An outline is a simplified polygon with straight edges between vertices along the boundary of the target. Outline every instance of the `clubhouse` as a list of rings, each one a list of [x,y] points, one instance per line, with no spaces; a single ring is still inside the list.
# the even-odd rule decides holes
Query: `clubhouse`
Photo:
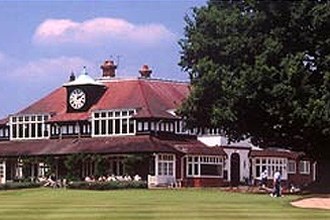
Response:
[[[138,175],[148,182],[149,186],[166,186],[171,185],[187,187],[208,187],[236,185],[258,179],[263,171],[267,170],[270,181],[276,170],[280,170],[284,181],[289,184],[302,185],[309,184],[317,178],[315,162],[302,153],[275,148],[261,149],[246,141],[229,144],[218,129],[186,129],[184,121],[175,111],[189,94],[189,83],[152,78],[152,70],[146,65],[142,65],[137,78],[123,79],[116,77],[116,65],[112,60],[106,60],[102,66],[102,77],[94,79],[84,72],[76,78],[73,73],[67,82],[44,97],[20,111],[0,120],[0,182],[17,181],[46,176],[51,172],[58,178],[74,177],[82,180],[87,176],[110,175]]]

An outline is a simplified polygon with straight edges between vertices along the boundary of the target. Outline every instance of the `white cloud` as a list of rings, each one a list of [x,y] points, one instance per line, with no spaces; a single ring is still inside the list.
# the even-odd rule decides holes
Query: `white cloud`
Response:
[[[79,57],[66,57],[62,57],[54,58],[45,58],[37,60],[31,61],[18,67],[11,72],[10,77],[13,80],[23,82],[38,82],[47,84],[60,83],[64,83],[69,76],[71,71],[74,71],[78,76],[84,65],[91,68],[92,63]]]
[[[56,45],[66,43],[74,43],[92,45],[103,45],[118,41],[132,43],[137,43],[151,45],[160,44],[164,42],[164,40],[175,40],[175,35],[162,24],[149,24],[139,25],[133,24],[123,19],[113,18],[96,18],[80,22],[76,22],[69,19],[47,19],[38,26],[34,34],[34,42],[43,45],[49,45],[47,44]]]

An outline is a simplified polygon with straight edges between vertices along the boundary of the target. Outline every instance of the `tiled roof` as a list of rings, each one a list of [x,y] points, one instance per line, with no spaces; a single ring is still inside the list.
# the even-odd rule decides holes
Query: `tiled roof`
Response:
[[[66,107],[66,90],[64,87],[60,87],[46,96],[32,104],[26,108],[18,112],[17,115],[32,114],[44,113],[61,114],[65,113],[67,108]]]
[[[193,144],[176,144],[175,147],[177,149],[185,154],[194,155],[209,155],[226,156],[226,154],[223,149],[222,147],[217,147],[219,146],[213,147],[209,147],[197,141]]]
[[[9,121],[8,118],[2,118],[4,119],[0,119],[0,126],[6,125],[8,122]]]
[[[304,156],[304,153],[292,151],[287,150],[273,149],[263,149],[261,150],[251,150],[250,155],[252,157],[279,157],[292,159],[296,159],[302,156]]]
[[[226,155],[222,147],[210,147],[198,140],[191,136],[185,136],[183,135],[179,136],[171,134],[167,134],[169,135],[164,135],[159,137],[160,140],[165,140],[166,142],[170,144],[176,149],[184,154],[197,155],[219,155],[223,156]]]
[[[84,121],[89,119],[90,115],[88,112],[84,112],[80,113],[67,113],[54,115],[51,119],[48,120],[48,122],[69,122],[80,121]]]
[[[13,156],[22,156],[20,155],[29,156],[54,155],[63,155],[75,153],[97,153],[106,154],[110,153],[114,154],[125,153],[151,153],[155,152],[162,153],[186,153],[176,147],[181,143],[188,149],[196,149],[209,148],[197,141],[178,141],[174,142],[171,140],[160,139],[156,137],[147,135],[143,135],[139,136],[112,137],[98,138],[91,138],[69,139],[56,139],[21,141],[10,141],[0,142],[0,156],[4,156],[8,157]],[[200,155],[203,151],[199,153]]]
[[[19,112],[16,114],[27,114],[50,113],[55,116],[51,121],[87,120],[90,115],[91,111],[96,110],[126,109],[133,108],[138,110],[135,117],[140,118],[175,118],[172,114],[168,113],[167,110],[172,109],[176,109],[188,95],[189,91],[188,83],[183,83],[149,79],[133,79],[129,80],[125,80],[112,80],[101,82],[107,87],[106,91],[103,95],[85,114],[81,113],[67,113],[66,88],[62,87],[57,89],[48,95]]]

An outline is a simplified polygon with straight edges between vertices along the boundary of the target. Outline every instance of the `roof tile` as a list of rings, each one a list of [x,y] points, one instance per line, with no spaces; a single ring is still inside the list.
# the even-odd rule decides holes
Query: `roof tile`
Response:
[[[166,111],[170,109],[176,109],[188,95],[189,92],[188,83],[171,82],[162,80],[145,79],[122,80],[113,80],[101,82],[108,88],[102,97],[84,114],[80,113],[67,113],[66,89],[63,87],[57,89],[48,95],[19,112],[16,114],[27,114],[50,113],[55,117],[50,121],[86,120],[92,111],[97,110],[126,109],[134,108],[138,110],[136,117],[139,118],[176,118]]]

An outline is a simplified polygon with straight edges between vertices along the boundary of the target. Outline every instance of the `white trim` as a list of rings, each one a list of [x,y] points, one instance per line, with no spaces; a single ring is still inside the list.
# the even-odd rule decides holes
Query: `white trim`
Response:
[[[299,162],[299,172],[300,174],[304,174],[309,175],[310,173],[311,168],[310,165],[310,161],[306,160],[302,160],[300,161]]]
[[[176,177],[176,158],[175,154],[171,154],[159,153],[161,154],[156,154],[155,163],[155,172],[156,176],[165,176]],[[159,167],[161,170],[161,172],[159,172]],[[172,169],[169,168],[172,166]],[[158,166],[162,165],[161,166],[161,167]]]
[[[196,178],[223,178],[224,168],[224,160],[223,156],[207,155],[187,155],[186,157],[185,155],[186,161],[186,177],[191,178],[189,177]],[[201,166],[203,165],[220,165],[221,167],[221,174],[212,176],[213,175],[201,175]],[[189,167],[191,164],[191,171],[192,173],[190,175],[189,171]],[[197,173],[195,170],[197,164]],[[189,158],[191,158],[191,161],[189,161]],[[197,161],[195,161],[195,158],[197,158]]]
[[[277,157],[254,157],[252,161],[252,174],[254,178],[259,178],[261,173],[263,172],[263,167],[267,167],[266,168],[268,172],[268,177],[269,179],[273,179],[273,176],[276,170],[277,170],[281,171],[282,177],[283,180],[287,180],[288,178],[287,168],[288,160],[287,158]],[[257,174],[257,169],[259,169],[259,177]],[[259,162],[256,161],[259,160]]]
[[[313,165],[313,181],[316,181],[316,177],[318,176],[316,174],[317,170],[316,172],[317,168],[316,170],[317,162],[314,162]]]
[[[297,167],[296,162],[295,160],[290,160],[289,158],[288,162],[287,169],[288,174],[296,174],[296,172],[297,168],[295,167]],[[293,171],[290,171],[290,167],[289,164],[292,163],[294,164],[294,168]]]
[[[49,139],[51,133],[50,126],[49,124],[46,124],[46,121],[50,119],[52,115],[48,114],[28,114],[24,115],[14,115],[9,117],[10,135],[10,140],[19,140],[40,139]],[[41,134],[42,135],[38,136],[38,128],[40,124],[41,126]],[[14,125],[16,130],[15,134],[15,138],[14,135],[14,128],[13,130]],[[22,128],[21,132],[21,136],[20,133],[20,127]],[[46,130],[47,131],[47,135],[45,135]],[[34,133],[34,136],[32,136],[32,133]],[[28,132],[27,136],[26,132]],[[34,132],[31,131],[34,130]],[[31,128],[33,127],[34,129]]]
[[[92,128],[91,136],[94,137],[117,136],[121,136],[134,135],[136,134],[136,120],[132,118],[134,117],[132,116],[136,114],[136,109],[114,109],[110,110],[101,110],[93,111],[92,114],[91,126]],[[126,127],[126,132],[123,132],[123,120],[127,120]],[[116,123],[118,119],[119,121],[119,133],[116,133]],[[130,132],[130,122],[133,121],[133,132]],[[102,132],[102,122],[105,122],[104,132]],[[98,134],[96,134],[96,122],[98,122]],[[109,122],[113,123],[112,124],[111,131],[110,133]],[[130,112],[134,112],[130,114],[129,115]],[[97,118],[96,114],[98,114]]]

